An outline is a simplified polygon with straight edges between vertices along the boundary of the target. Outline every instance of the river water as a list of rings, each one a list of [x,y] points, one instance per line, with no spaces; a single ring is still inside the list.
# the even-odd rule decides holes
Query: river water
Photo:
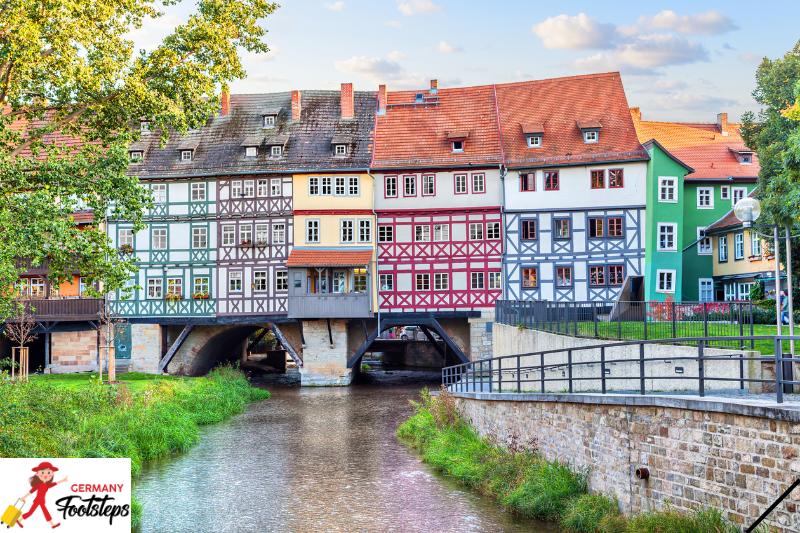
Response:
[[[397,425],[412,412],[408,400],[416,397],[421,386],[361,386],[342,388],[271,388],[273,398],[250,406],[246,412],[224,423],[203,429],[200,443],[185,454],[148,467],[139,479],[136,492],[144,508],[141,532],[148,532],[362,532],[553,532],[553,528],[514,517],[487,499],[467,491],[435,473],[394,438]]]

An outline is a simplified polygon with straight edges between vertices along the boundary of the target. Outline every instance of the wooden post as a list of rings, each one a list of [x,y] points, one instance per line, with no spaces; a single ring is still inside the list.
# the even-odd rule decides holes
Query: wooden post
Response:
[[[116,382],[115,355],[115,347],[107,341],[107,349],[108,379],[109,382],[112,383]]]

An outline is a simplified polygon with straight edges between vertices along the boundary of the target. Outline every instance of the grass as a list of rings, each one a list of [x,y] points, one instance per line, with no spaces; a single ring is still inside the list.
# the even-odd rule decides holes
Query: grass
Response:
[[[188,450],[199,438],[199,426],[219,422],[243,410],[248,402],[269,398],[269,392],[252,387],[240,371],[230,368],[220,368],[201,378],[180,378],[132,373],[120,375],[121,384],[112,386],[99,385],[95,375],[87,374],[32,376],[28,383],[13,383],[0,376],[0,457],[127,457],[131,459],[133,477],[138,476],[143,463]],[[134,502],[133,522],[138,524],[141,508]]]
[[[444,390],[435,398],[425,389],[420,402],[414,402],[415,413],[399,426],[396,433],[398,439],[419,452],[426,463],[465,486],[491,498],[514,513],[530,518],[557,522],[568,531],[579,533],[732,533],[739,530],[718,511],[706,509],[684,514],[670,509],[628,517],[621,516],[617,501],[601,494],[588,494],[586,472],[577,472],[562,462],[545,460],[535,449],[535,444],[505,448],[482,437],[458,415],[453,397]]]

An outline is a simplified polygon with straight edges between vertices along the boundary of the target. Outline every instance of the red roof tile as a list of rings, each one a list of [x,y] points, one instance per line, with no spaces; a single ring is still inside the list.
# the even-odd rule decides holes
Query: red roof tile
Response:
[[[287,267],[325,267],[348,266],[364,266],[369,264],[372,260],[372,250],[345,250],[341,249],[335,250],[293,249],[290,253],[287,262]]]
[[[503,145],[507,165],[512,168],[603,161],[643,160],[648,158],[636,135],[619,73],[613,72],[496,85]],[[537,123],[543,128],[542,146],[538,148],[529,148],[522,131]],[[580,127],[602,128],[597,143],[585,144]]]

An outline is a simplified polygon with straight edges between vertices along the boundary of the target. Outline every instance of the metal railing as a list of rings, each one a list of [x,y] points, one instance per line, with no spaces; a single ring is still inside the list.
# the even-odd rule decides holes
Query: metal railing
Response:
[[[716,337],[710,345],[744,348],[734,342],[734,337],[754,337],[754,304],[748,301],[732,302],[615,301],[562,302],[497,300],[495,306],[497,323],[579,337],[623,340],[627,339],[644,340],[689,337]]]
[[[773,386],[776,402],[783,403],[785,393],[791,393],[800,382],[793,379],[794,373],[793,363],[800,361],[783,355],[783,346],[791,340],[800,341],[800,336],[741,336],[732,339],[741,342],[770,341],[774,344],[775,356],[763,356],[708,347],[716,339],[705,337],[627,341],[541,351],[496,357],[442,368],[442,384],[452,392],[484,392],[505,394],[578,392],[608,394],[613,393],[637,393],[643,395],[650,393],[696,392],[702,396],[730,391],[731,387],[719,387],[724,383],[734,383],[733,388],[744,392],[748,387],[759,386],[762,393],[770,393]],[[774,377],[763,377],[761,367],[751,373],[750,368],[765,363],[774,363]]]

